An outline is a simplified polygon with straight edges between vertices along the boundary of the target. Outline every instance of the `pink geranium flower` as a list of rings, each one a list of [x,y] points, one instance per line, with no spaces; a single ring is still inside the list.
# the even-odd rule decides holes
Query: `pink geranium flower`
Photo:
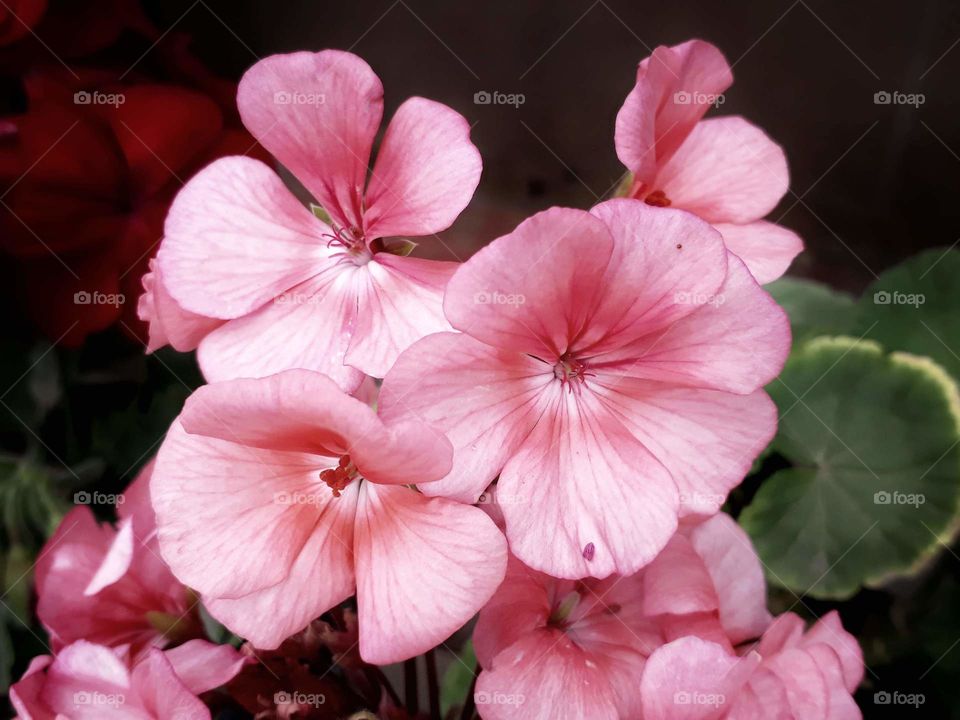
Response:
[[[424,335],[447,328],[441,309],[442,291],[456,264],[403,257],[410,244],[385,241],[386,237],[431,235],[448,227],[468,203],[479,181],[482,160],[469,138],[469,124],[460,114],[441,104],[415,96],[400,105],[387,129],[368,181],[369,158],[383,112],[383,86],[368,65],[353,54],[332,50],[273,56],[259,62],[244,75],[238,90],[238,105],[245,127],[307,188],[329,217],[329,224],[301,204],[272,169],[251,157],[230,157],[215,161],[186,184],[171,206],[158,259],[163,288],[197,328],[196,316],[227,321],[179,343],[185,348],[199,341],[198,360],[208,380],[263,376],[294,367],[323,371],[349,391],[367,374],[382,378],[401,350]],[[152,312],[148,303],[143,314],[166,327],[151,334],[178,342],[161,303]],[[182,314],[173,323],[184,331]]]
[[[476,702],[483,720],[597,720],[642,717],[639,680],[648,657],[659,647],[679,635],[695,634],[719,643],[732,652],[732,643],[759,636],[771,620],[765,608],[765,587],[759,562],[744,532],[727,516],[721,513],[701,524],[685,528],[675,536],[654,563],[632,576],[576,581],[554,579],[530,569],[512,558],[506,578],[490,603],[481,611],[473,639],[482,670],[477,683]]]
[[[723,646],[700,637],[689,636],[674,641],[656,650],[650,657],[644,669],[640,686],[644,720],[757,720],[763,718],[843,720],[859,720],[861,714],[851,695],[863,678],[864,670],[862,652],[855,638],[844,630],[835,611],[824,616],[805,634],[803,620],[790,612],[777,618],[756,646],[745,648],[736,653]]]
[[[193,640],[171,650],[150,649],[141,656],[132,659],[123,648],[112,648],[80,640],[59,650],[54,657],[40,656],[33,659],[23,678],[10,688],[10,699],[21,720],[53,720],[58,717],[73,720],[172,720],[210,720],[210,711],[196,696],[226,683],[238,673],[246,661],[236,650],[227,645],[215,645],[202,640]]]
[[[152,646],[162,646],[203,633],[195,612],[196,600],[189,590],[177,581],[160,557],[153,511],[150,505],[148,485],[153,465],[152,460],[122,495],[117,505],[118,525],[98,524],[88,507],[76,507],[63,518],[57,530],[40,552],[36,566],[37,614],[50,636],[54,651],[80,639],[110,647],[127,646],[136,654]]]
[[[615,142],[618,156],[634,175],[627,195],[657,206],[668,206],[690,210],[711,223],[722,233],[727,247],[742,259],[760,283],[767,283],[782,275],[803,246],[799,236],[784,227],[762,220],[776,205],[790,186],[784,151],[760,129],[738,116],[701,120],[710,106],[718,103],[733,80],[731,69],[718,49],[709,43],[694,40],[672,47],[659,47],[639,65],[636,84],[617,115]]]
[[[160,268],[155,260],[150,260],[148,272],[143,275],[142,282],[145,292],[139,297],[137,310],[139,319],[148,324],[148,337],[146,351],[151,353],[164,346],[168,345],[181,352],[187,352],[196,349],[202,339],[215,329],[224,324],[224,320],[202,316],[185,310],[174,300],[165,286]]]
[[[349,596],[357,594],[360,652],[366,661],[382,665],[417,655],[447,638],[485,603],[504,576],[506,544],[502,534],[482,510],[439,498],[428,498],[406,485],[441,478],[451,467],[451,445],[442,435],[419,421],[385,425],[365,402],[344,394],[328,377],[308,371],[292,370],[268,378],[235,380],[201,387],[189,399],[162,446],[151,485],[163,556],[179,579],[200,592],[210,613],[258,647],[270,649]]]
[[[539,213],[477,253],[450,280],[443,309],[459,333],[435,333],[403,352],[383,383],[378,407],[386,420],[418,417],[443,429],[455,447],[453,468],[440,481],[420,484],[421,491],[473,503],[499,473],[497,491],[512,552],[528,566],[563,579],[632,573],[653,559],[674,533],[680,515],[715,513],[775,432],[777,412],[762,386],[778,374],[791,343],[787,316],[757,284],[739,259],[727,252],[718,232],[691,214],[619,198],[599,205],[590,211],[556,208]]]

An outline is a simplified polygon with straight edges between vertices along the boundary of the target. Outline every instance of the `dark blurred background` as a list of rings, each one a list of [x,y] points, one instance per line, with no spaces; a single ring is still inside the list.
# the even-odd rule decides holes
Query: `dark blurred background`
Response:
[[[960,236],[957,226],[960,185],[960,96],[956,80],[960,67],[960,4],[949,0],[848,2],[814,0],[662,2],[607,0],[462,3],[412,0],[350,2],[167,0],[148,4],[160,25],[189,31],[196,52],[209,66],[235,77],[259,57],[273,53],[330,47],[349,49],[365,58],[382,78],[386,91],[387,117],[405,97],[416,94],[443,101],[462,112],[474,126],[473,138],[484,156],[484,172],[478,196],[457,227],[457,242],[470,249],[512,228],[524,215],[551,205],[587,206],[608,193],[623,172],[612,145],[614,117],[632,85],[636,64],[656,46],[698,37],[718,45],[733,66],[735,82],[716,114],[741,114],[761,127],[786,148],[792,175],[791,190],[771,216],[802,234],[808,250],[794,264],[793,273],[825,280],[836,287],[859,291],[882,270],[925,247],[952,245]],[[522,106],[474,105],[473,94],[482,90],[524,94]],[[880,91],[923,95],[922,105],[877,105],[873,97]]]

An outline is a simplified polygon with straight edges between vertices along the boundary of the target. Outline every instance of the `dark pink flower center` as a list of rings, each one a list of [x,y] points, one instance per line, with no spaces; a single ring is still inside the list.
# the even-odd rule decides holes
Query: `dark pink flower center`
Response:
[[[583,362],[567,353],[562,356],[554,366],[554,374],[556,378],[560,380],[562,385],[566,386],[571,390],[575,387],[585,382],[586,376],[593,374],[587,371],[587,365]]]
[[[340,497],[341,493],[357,476],[357,468],[353,463],[349,455],[344,455],[340,457],[337,468],[329,468],[320,472],[320,479],[330,487],[333,493],[334,497]]]

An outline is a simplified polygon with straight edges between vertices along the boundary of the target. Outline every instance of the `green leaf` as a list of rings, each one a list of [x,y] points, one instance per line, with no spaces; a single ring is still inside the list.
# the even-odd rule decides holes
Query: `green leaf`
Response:
[[[855,299],[850,295],[835,291],[823,284],[808,280],[786,277],[769,284],[764,287],[783,308],[789,316],[795,346],[815,337],[822,335],[837,335],[850,333],[855,322],[856,312]]]
[[[230,644],[238,648],[242,643],[239,637],[234,634],[211,615],[204,605],[200,603],[199,608],[199,616],[205,633],[210,641],[217,644]]]
[[[326,224],[332,226],[332,220],[330,215],[324,208],[319,205],[311,203],[310,208],[314,215],[320,220]]]
[[[941,365],[956,378],[960,378],[960,278],[960,251],[935,249],[920,254],[885,272],[868,289],[859,302],[856,334],[878,341],[889,350],[899,350],[929,357]]]
[[[449,666],[444,674],[441,686],[441,715],[445,718],[452,708],[463,706],[476,671],[477,662],[472,642],[468,640],[459,654]]]
[[[384,250],[389,253],[400,256],[409,256],[415,250],[418,245],[416,242],[406,238],[397,238],[385,243]]]
[[[767,569],[770,581],[814,597],[847,598],[862,585],[876,586],[891,577],[912,572],[951,538],[957,528],[960,491],[960,399],[953,379],[931,360],[901,353],[885,354],[877,343],[846,338],[818,338],[796,350],[778,380],[767,387],[782,417],[773,447],[793,465],[769,477],[740,517]]]
[[[66,509],[66,503],[52,492],[50,472],[25,458],[18,460],[5,459],[0,462],[0,509],[2,526],[0,534],[0,546],[7,548],[21,545],[29,549],[38,550],[56,527]]]

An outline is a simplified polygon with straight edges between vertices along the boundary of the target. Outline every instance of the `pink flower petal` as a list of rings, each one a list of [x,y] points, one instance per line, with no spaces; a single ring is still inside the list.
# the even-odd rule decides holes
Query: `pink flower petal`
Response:
[[[747,534],[728,514],[718,513],[689,531],[690,541],[709,573],[719,599],[720,620],[729,639],[735,645],[760,637],[772,621],[766,606],[766,584],[760,561]]]
[[[824,678],[827,689],[827,700],[828,710],[824,720],[862,720],[862,714],[856,702],[851,695],[852,689],[848,690],[842,682],[843,672],[839,658],[832,648],[824,645],[815,645],[805,650],[819,669]]]
[[[137,695],[137,699],[146,717],[158,718],[209,720],[210,712],[204,703],[188,688],[186,680],[178,676],[173,665],[165,653],[157,649],[152,649],[144,660],[138,663],[133,670],[131,682]],[[120,717],[130,717],[125,713]]]
[[[722,234],[727,248],[742,260],[759,283],[765,284],[777,279],[785,273],[793,260],[803,249],[803,242],[797,234],[787,228],[762,220],[740,225],[717,222],[715,226]]]
[[[651,207],[639,200],[615,199],[598,204],[590,212],[605,223],[614,240],[614,252],[603,281],[603,300],[591,319],[587,332],[576,341],[579,352],[596,354],[606,348],[616,347],[647,333],[661,329],[691,313],[714,298],[726,275],[727,255],[721,238],[708,224],[685,212]]]
[[[552,364],[563,354],[591,317],[596,306],[603,276],[614,247],[610,233],[601,221],[585,211],[563,208],[551,208],[524,221],[511,233],[495,240],[478,252],[455,273],[448,286],[443,309],[454,327],[490,345],[531,354]]]
[[[339,225],[346,228],[363,228],[362,202],[372,144],[381,121],[383,110],[383,87],[371,68],[356,55],[336,50],[326,50],[318,53],[302,52],[271,56],[260,61],[244,74],[238,88],[237,103],[244,124],[255,138],[300,180]]]
[[[186,402],[180,421],[187,432],[273,452],[305,453],[335,458],[348,453],[363,477],[375,482],[408,484],[440,477],[449,470],[452,452],[450,445],[443,435],[420,422],[412,421],[386,426],[367,404],[344,393],[325,375],[304,370],[290,370],[267,378],[234,380],[200,387]]]
[[[796,646],[801,642],[804,631],[804,621],[794,613],[788,612],[776,617],[764,633],[757,650],[763,657],[769,657]]]
[[[361,655],[365,661],[376,664],[389,664],[420,654],[444,640],[469,620],[492,595],[503,578],[506,566],[507,548],[505,538],[483,511],[441,498],[428,498],[408,488],[363,483],[358,509],[354,553],[356,561],[357,591]]]
[[[420,236],[433,234],[448,228],[470,201],[480,179],[482,164],[479,152],[469,139],[470,126],[463,116],[443,104],[415,96],[404,102],[398,109],[387,127],[370,179],[366,200],[367,239],[403,235]]]
[[[197,695],[224,685],[237,675],[248,660],[230,645],[218,645],[199,639],[194,639],[163,653],[177,675],[191,693]]]
[[[835,652],[842,667],[842,677],[847,690],[853,693],[865,676],[863,653],[856,638],[844,629],[837,611],[830,611],[816,622],[803,637],[801,645],[809,649],[818,644],[826,644]]]
[[[724,716],[732,705],[740,688],[760,661],[760,657],[754,652],[742,658],[727,652],[722,646],[693,637],[687,637],[672,642],[656,650],[647,661],[641,681],[641,694],[643,698],[644,720],[714,720]]]
[[[480,667],[488,669],[492,666],[495,656],[525,634],[547,625],[553,599],[550,595],[557,581],[526,566],[510,554],[508,561],[506,575],[503,582],[489,602],[481,609],[473,634],[474,647]]]
[[[299,285],[247,316],[228,322],[203,339],[198,350],[198,361],[208,381],[213,382],[241,377],[263,377],[293,368],[302,368],[325,373],[347,392],[353,391],[363,379],[362,371],[343,364],[356,318],[355,276],[364,271],[358,270],[343,272],[330,270]]]
[[[677,527],[677,490],[668,472],[590,391],[579,392],[554,383],[544,394],[547,405],[536,426],[502,470],[498,488],[514,499],[503,507],[511,549],[525,564],[559,578],[604,577],[612,573],[631,574],[652,560],[665,545]]]
[[[719,603],[718,592],[703,560],[686,537],[678,533],[670,541],[657,557],[643,571],[643,608],[646,615],[670,614],[681,615],[718,611]]]
[[[104,717],[110,717],[111,709],[115,716],[123,717],[118,711],[126,702],[134,700],[135,694],[131,687],[131,677],[126,665],[115,652],[106,647],[80,640],[61,650],[47,670],[45,683],[40,693],[41,701],[55,713],[80,720],[97,720]],[[94,693],[114,698],[118,701],[114,705],[86,703],[82,702],[84,698],[91,699]]]
[[[673,47],[658,46],[651,56],[640,63],[636,84],[617,115],[615,138],[617,153],[622,163],[632,171],[638,181],[646,183],[652,180],[657,168],[674,153],[718,96],[733,83],[732,72],[720,51],[712,45],[700,40],[692,40]]]
[[[420,484],[424,494],[445,496],[472,504],[501,470],[504,464],[533,426],[540,411],[539,397],[543,388],[553,380],[552,371],[541,363],[521,354],[497,349],[479,342],[469,336],[455,333],[437,333],[416,343],[403,353],[385,378],[379,400],[379,412],[389,423],[417,418],[442,428],[454,447],[453,468],[442,480]]]
[[[129,570],[134,553],[134,540],[132,520],[128,518],[121,521],[118,525],[117,532],[101,562],[96,572],[82,592],[85,596],[95,595],[106,587],[115,583]]]
[[[388,253],[379,253],[356,275],[357,319],[344,362],[372,376],[384,377],[402,351],[426,335],[451,329],[442,309],[444,288],[458,265],[453,263],[395,256]]]
[[[353,483],[325,505],[308,539],[294,561],[287,576],[283,581],[259,591],[235,598],[204,598],[204,605],[214,617],[237,634],[247,639],[258,649],[275,649],[288,637],[305,628],[311,621],[354,594],[356,585],[353,563],[353,541],[358,495],[358,483]],[[315,491],[320,499],[331,492],[325,487]]]
[[[202,170],[187,183],[174,200],[166,220],[165,237],[157,257],[165,287],[183,309],[208,317],[228,319],[243,316],[318,273],[325,265],[330,252],[322,235],[331,231],[296,200],[273,171],[259,160],[243,157],[228,157],[216,161]]]
[[[151,484],[151,494],[157,517],[161,552],[171,569],[181,581],[205,595],[237,597],[283,582],[322,517],[336,500],[317,475],[323,466],[316,455],[266,450],[199,435],[190,435],[177,420],[171,427],[160,450]],[[300,494],[308,495],[314,502],[289,502]]]
[[[830,692],[825,678],[813,656],[801,649],[790,649],[764,660],[758,675],[773,674],[783,685],[786,695],[787,707],[792,717],[803,718],[828,718],[828,713]],[[750,684],[756,688],[753,678]]]
[[[777,409],[765,392],[758,390],[748,395],[736,395],[726,392],[672,386],[598,371],[593,385],[633,434],[670,472],[679,490],[681,516],[696,514],[710,515],[718,511],[730,491],[742,481],[753,461],[772,439],[777,427]]]
[[[26,671],[20,680],[10,686],[9,691],[9,698],[19,720],[56,720],[54,714],[43,703],[40,697],[45,683],[45,670],[54,659],[50,656],[36,656],[30,662]]]
[[[219,319],[202,316],[183,309],[172,297],[163,282],[162,274],[156,260],[150,260],[150,271],[143,276],[142,281],[145,292],[139,297],[137,309],[139,319],[148,323],[148,343],[145,351],[149,354],[164,346],[169,345],[178,351],[185,352],[195,349],[202,338],[223,323]]]
[[[654,189],[663,191],[674,207],[690,211],[710,222],[748,223],[763,217],[772,210],[787,191],[789,180],[786,157],[781,147],[775,143],[759,128],[740,117],[732,116],[705,120],[696,125],[670,160],[660,168],[653,183]]]
[[[543,629],[526,635],[496,656],[492,667],[480,673],[474,696],[478,711],[484,720],[607,720],[617,720],[618,715],[614,694],[601,668],[558,630]]]
[[[729,254],[727,278],[712,302],[678,321],[662,332],[647,336],[625,347],[597,358],[590,365],[594,371],[684,385],[748,394],[763,386],[778,374],[788,354],[791,340],[789,324],[786,314],[756,282],[739,259]]]

